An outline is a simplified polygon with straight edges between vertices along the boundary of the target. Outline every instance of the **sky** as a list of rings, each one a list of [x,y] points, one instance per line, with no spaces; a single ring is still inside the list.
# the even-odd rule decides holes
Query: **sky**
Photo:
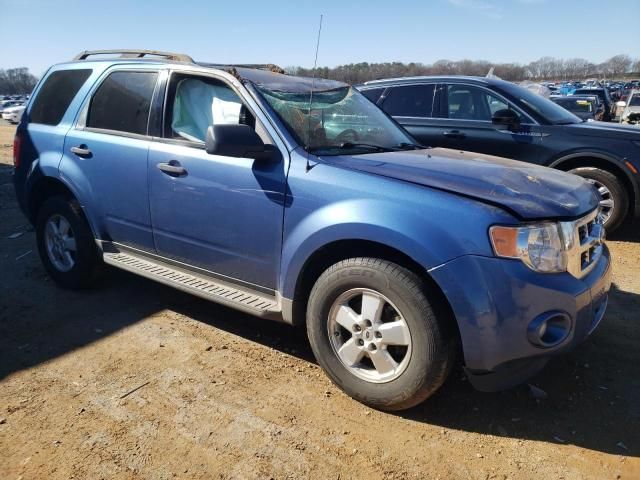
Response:
[[[324,15],[318,59],[318,66],[334,66],[347,63],[393,61],[431,63],[439,59],[464,59],[527,63],[543,56],[564,58],[581,57],[597,63],[619,53],[640,57],[640,30],[635,28],[640,20],[640,0],[413,0],[409,1],[309,0],[284,1],[276,0],[154,0],[145,2],[132,0],[0,0],[0,31],[4,40],[0,55],[0,68],[26,67],[39,76],[52,64],[66,61],[82,50],[121,48],[151,49],[187,53],[197,60],[221,63],[273,63],[283,66],[313,66],[320,14]]]

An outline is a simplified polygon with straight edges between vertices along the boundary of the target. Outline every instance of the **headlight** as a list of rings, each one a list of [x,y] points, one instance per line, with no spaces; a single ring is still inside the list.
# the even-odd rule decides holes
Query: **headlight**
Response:
[[[505,258],[520,259],[530,268],[535,271],[544,273],[563,272],[567,270],[567,246],[563,244],[559,223],[543,223],[517,227],[507,226],[492,226],[489,232],[494,251],[497,256]]]

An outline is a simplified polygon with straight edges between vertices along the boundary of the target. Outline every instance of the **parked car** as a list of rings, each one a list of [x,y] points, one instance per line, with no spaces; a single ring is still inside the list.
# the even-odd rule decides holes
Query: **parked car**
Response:
[[[611,121],[613,118],[615,108],[614,103],[609,93],[608,89],[599,87],[590,87],[588,88],[579,88],[574,91],[571,95],[595,95],[599,97],[601,101],[604,105],[605,109],[603,121]]]
[[[469,378],[480,389],[495,390],[519,383],[540,369],[551,355],[566,351],[585,339],[597,326],[604,315],[611,278],[610,258],[599,217],[599,200],[593,186],[577,176],[531,164],[445,149],[420,150],[408,133],[351,86],[335,81],[295,77],[273,72],[274,67],[227,66],[195,63],[187,55],[125,50],[123,58],[92,60],[93,52],[82,52],[75,61],[54,66],[43,76],[17,130],[14,145],[16,195],[25,214],[35,226],[38,251],[47,273],[62,287],[80,288],[91,284],[102,262],[259,317],[306,325],[313,353],[330,378],[349,395],[375,408],[397,410],[411,407],[431,395],[446,380],[460,344]]]
[[[449,76],[451,77],[417,77],[372,81],[358,87],[365,95],[391,115],[423,145],[452,148],[505,157],[552,167],[582,176],[596,185],[602,197],[601,203],[606,229],[613,232],[627,217],[640,217],[640,132],[636,129],[611,123],[585,122],[551,101],[509,82],[491,78]]]
[[[572,95],[570,96],[551,96],[550,100],[559,105],[580,118],[581,119],[587,121],[602,120],[604,113],[604,107],[600,102],[598,96],[588,96]]]
[[[0,114],[2,114],[6,109],[11,108],[15,106],[19,106],[23,104],[24,102],[19,101],[15,100],[7,100],[5,101],[1,101],[0,104]]]
[[[25,110],[25,105],[21,105],[12,107],[5,108],[2,113],[2,119],[10,122],[11,123],[16,124],[20,121]]]
[[[630,123],[630,117],[634,118],[633,122],[637,122],[637,117],[640,112],[640,90],[636,89],[631,91],[628,96],[626,102],[620,102],[621,106],[623,110],[620,116],[620,123]]]

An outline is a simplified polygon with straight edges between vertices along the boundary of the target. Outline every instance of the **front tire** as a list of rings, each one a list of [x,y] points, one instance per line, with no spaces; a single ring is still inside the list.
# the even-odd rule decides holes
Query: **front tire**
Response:
[[[598,191],[600,198],[601,213],[607,232],[612,232],[619,227],[621,223],[625,220],[629,210],[629,198],[625,187],[617,176],[607,171],[593,167],[579,167],[568,172],[582,177],[594,185]]]
[[[47,272],[56,283],[64,288],[78,289],[90,286],[97,274],[101,264],[94,241],[94,237],[78,203],[65,197],[56,196],[45,200],[38,213],[35,226],[37,245],[40,257]]]
[[[455,348],[450,324],[436,315],[426,294],[426,286],[419,276],[396,264],[375,258],[352,258],[333,265],[320,276],[310,294],[307,312],[307,327],[310,344],[317,360],[333,382],[346,393],[361,402],[381,410],[403,410],[419,404],[435,392],[445,380],[453,363]]]

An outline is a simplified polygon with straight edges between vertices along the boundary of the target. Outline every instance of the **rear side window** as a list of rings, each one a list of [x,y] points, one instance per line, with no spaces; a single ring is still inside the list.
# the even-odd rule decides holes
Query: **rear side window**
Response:
[[[372,89],[362,90],[361,93],[371,101],[371,102],[376,103],[383,92],[384,92],[385,88],[374,88]]]
[[[90,69],[75,69],[73,70],[64,70],[51,73],[47,78],[37,94],[30,112],[30,122],[49,125],[58,125],[62,119],[71,102],[81,87],[93,71]]]
[[[111,73],[95,92],[90,104],[87,118],[86,127],[146,135],[151,102],[157,78],[157,72],[122,72]]]
[[[426,85],[414,85],[393,87],[387,95],[382,107],[385,112],[392,116],[421,117],[433,117],[433,110],[435,91],[435,84],[428,84]]]

